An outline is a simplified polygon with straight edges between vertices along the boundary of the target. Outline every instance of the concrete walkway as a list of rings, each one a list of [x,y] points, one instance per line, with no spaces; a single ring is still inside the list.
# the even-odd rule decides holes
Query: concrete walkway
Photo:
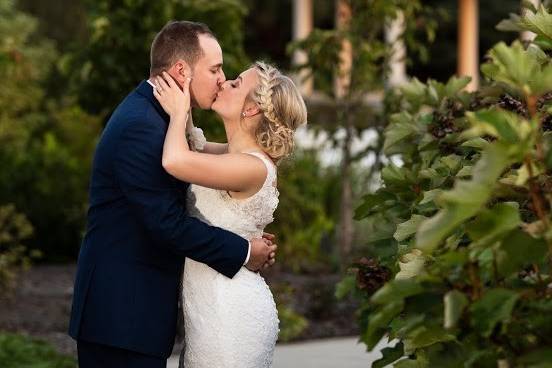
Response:
[[[369,368],[373,362],[382,356],[380,352],[387,344],[386,339],[382,340],[374,350],[370,353],[366,352],[366,345],[358,343],[358,338],[355,337],[351,338],[335,338],[288,344],[277,344],[275,352],[273,368]],[[178,357],[174,356],[169,361],[167,368],[178,368]]]

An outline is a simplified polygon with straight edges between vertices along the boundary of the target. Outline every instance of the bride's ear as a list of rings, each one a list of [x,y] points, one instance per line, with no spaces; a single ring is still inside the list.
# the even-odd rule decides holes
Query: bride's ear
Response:
[[[253,117],[262,113],[262,112],[258,106],[256,104],[252,103],[247,105],[242,113],[242,116],[245,117]]]

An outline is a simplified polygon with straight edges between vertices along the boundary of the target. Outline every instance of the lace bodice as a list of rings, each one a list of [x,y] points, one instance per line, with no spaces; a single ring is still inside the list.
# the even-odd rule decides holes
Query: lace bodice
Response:
[[[273,353],[279,330],[279,322],[275,302],[269,288],[260,274],[250,271],[244,266],[231,280],[206,265],[186,258],[183,279],[183,306],[186,344],[183,358],[184,368],[269,368],[272,364]],[[211,225],[219,227],[235,233],[246,239],[261,237],[265,226],[273,221],[273,214],[278,204],[278,192],[276,188],[276,169],[273,163],[260,152],[247,152],[263,160],[267,170],[266,179],[258,192],[245,199],[234,199],[225,191],[211,189],[195,185],[190,186],[187,198],[187,205],[189,214]]]
[[[190,215],[210,224],[233,232],[248,240],[252,238],[262,236],[264,228],[273,221],[273,214],[278,204],[279,193],[276,187],[277,172],[273,163],[263,154],[259,152],[245,152],[259,158],[263,161],[267,169],[267,175],[264,183],[258,192],[247,198],[243,199],[232,198],[226,191],[207,188],[192,184],[187,195],[187,207]]]

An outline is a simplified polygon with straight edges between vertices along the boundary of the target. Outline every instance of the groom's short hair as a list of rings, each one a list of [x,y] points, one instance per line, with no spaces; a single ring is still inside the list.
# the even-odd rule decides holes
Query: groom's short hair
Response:
[[[158,75],[163,71],[168,69],[179,59],[186,61],[192,68],[204,53],[199,42],[199,35],[203,34],[216,38],[207,25],[198,22],[184,21],[170,21],[161,29],[152,42],[150,54],[150,76]]]

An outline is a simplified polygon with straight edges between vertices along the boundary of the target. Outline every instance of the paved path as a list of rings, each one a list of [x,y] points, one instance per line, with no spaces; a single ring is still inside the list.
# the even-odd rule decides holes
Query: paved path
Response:
[[[386,342],[382,340],[373,352],[367,354],[365,345],[357,342],[358,338],[355,337],[351,338],[340,338],[317,340],[305,342],[289,344],[277,344],[275,352],[273,368],[369,368],[373,362],[381,357],[379,350],[385,346]],[[173,356],[169,361],[167,368],[177,368],[178,364],[178,357]]]

